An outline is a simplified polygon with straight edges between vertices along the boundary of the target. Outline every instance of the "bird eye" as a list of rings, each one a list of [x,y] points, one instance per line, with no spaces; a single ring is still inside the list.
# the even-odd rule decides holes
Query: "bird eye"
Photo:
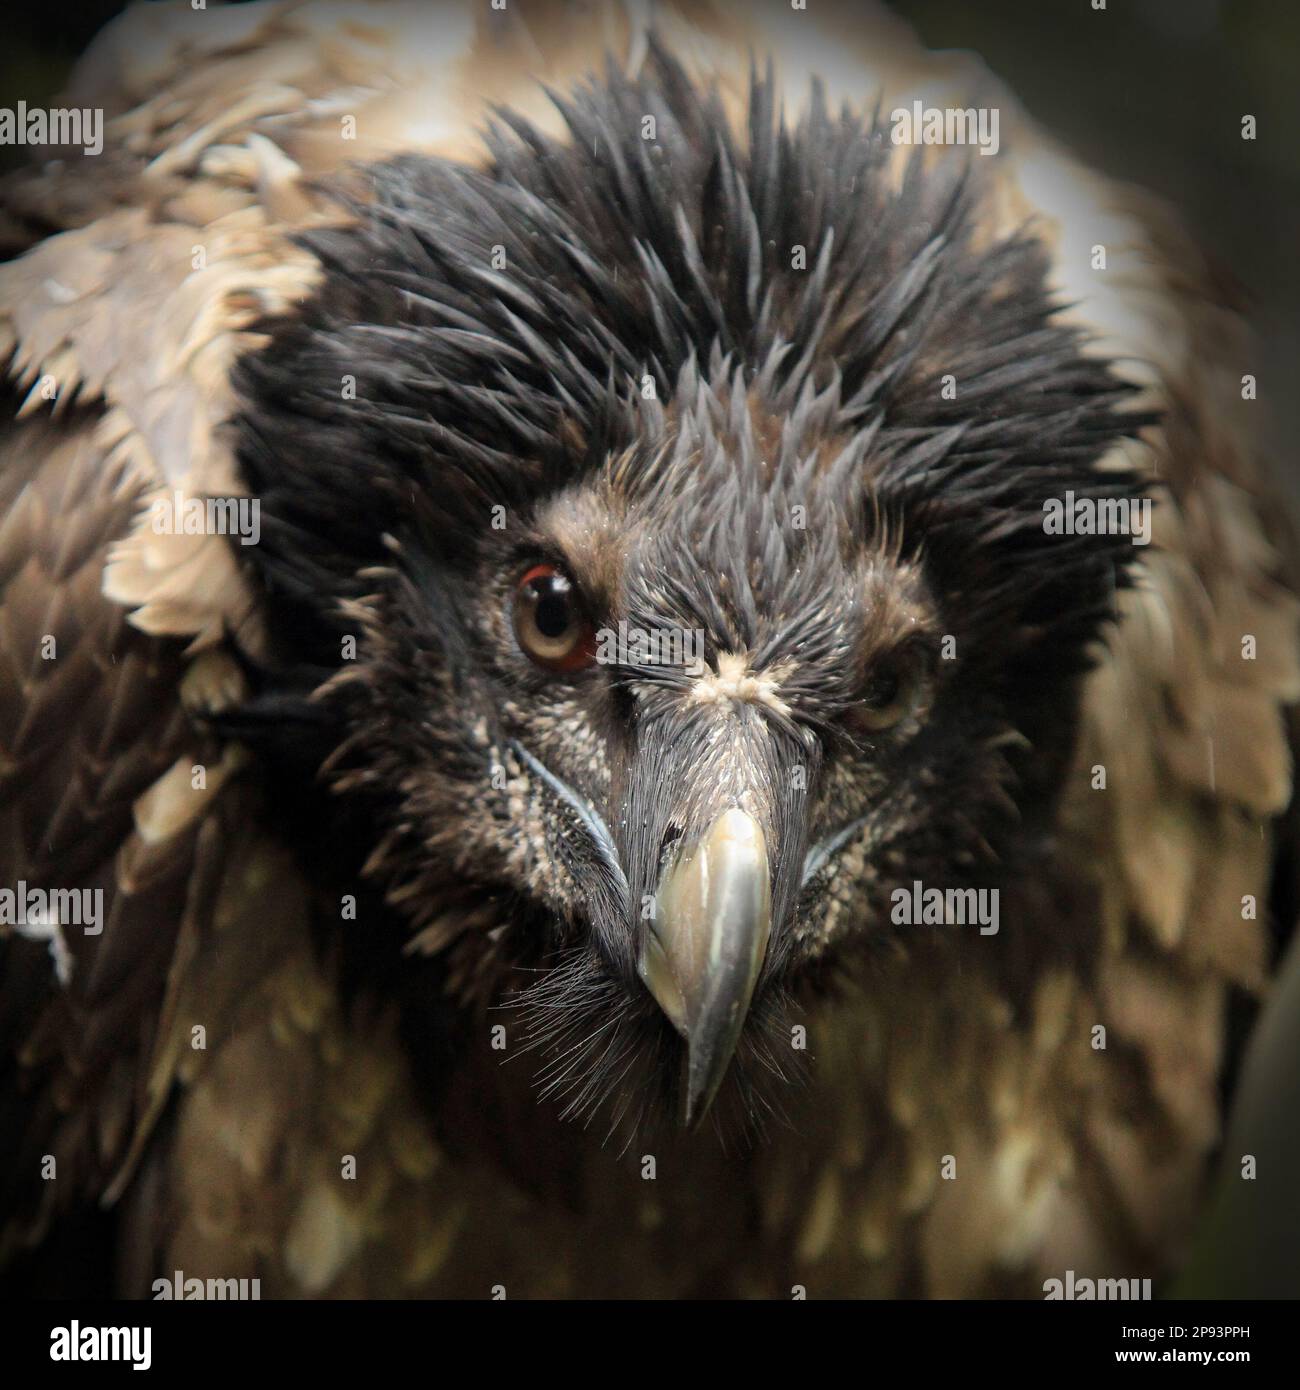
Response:
[[[520,646],[529,658],[544,669],[557,672],[572,672],[590,665],[595,656],[595,633],[580,604],[576,590],[566,575],[554,565],[540,564],[529,569],[518,582],[513,601],[513,628]]]
[[[915,710],[920,700],[922,681],[922,663],[914,653],[898,652],[884,658],[873,666],[860,701],[849,708],[849,721],[866,732],[882,732],[894,727]]]

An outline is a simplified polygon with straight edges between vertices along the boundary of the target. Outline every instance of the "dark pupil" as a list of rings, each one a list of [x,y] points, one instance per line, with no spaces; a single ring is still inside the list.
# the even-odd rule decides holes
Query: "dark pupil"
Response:
[[[867,703],[874,708],[881,709],[889,707],[897,697],[900,686],[899,674],[893,670],[885,670],[876,675],[872,681],[867,693]]]
[[[552,577],[535,581],[533,586],[536,596],[534,620],[537,629],[545,638],[556,639],[564,635],[571,624],[568,586],[561,580]]]

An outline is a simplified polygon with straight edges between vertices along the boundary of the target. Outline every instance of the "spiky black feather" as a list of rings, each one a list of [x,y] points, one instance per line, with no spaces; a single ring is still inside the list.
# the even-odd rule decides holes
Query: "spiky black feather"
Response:
[[[239,457],[268,517],[256,561],[294,616],[297,639],[329,632],[338,595],[357,591],[356,571],[383,558],[380,536],[418,526],[440,557],[453,561],[472,548],[495,504],[514,510],[628,447],[650,454],[664,428],[663,410],[640,399],[643,376],[655,379],[657,400],[673,400],[691,363],[707,382],[738,369],[787,425],[784,452],[793,460],[820,437],[849,441],[871,429],[871,468],[857,472],[877,493],[877,513],[912,521],[904,535],[924,538],[938,572],[988,633],[1017,617],[1035,632],[1049,612],[1063,652],[1096,624],[1108,602],[1118,549],[1043,536],[1041,502],[1070,490],[1096,497],[1131,493],[1127,471],[1096,474],[1095,459],[1143,417],[1116,418],[1126,393],[1103,359],[1082,354],[1080,332],[1061,323],[1046,283],[1047,255],[1031,229],[988,245],[979,170],[957,155],[928,160],[917,149],[895,187],[887,127],[846,112],[833,118],[817,91],[806,116],[790,129],[774,113],[771,77],[754,81],[745,146],[734,139],[717,99],[696,92],[673,59],[657,51],[639,83],[612,76],[561,102],[569,139],[555,140],[507,114],[489,135],[493,162],[485,172],[409,157],[369,170],[357,227],[311,233],[304,240],[324,265],[325,290],[236,375],[249,402]],[[941,392],[943,376],[956,378],[954,398]]]

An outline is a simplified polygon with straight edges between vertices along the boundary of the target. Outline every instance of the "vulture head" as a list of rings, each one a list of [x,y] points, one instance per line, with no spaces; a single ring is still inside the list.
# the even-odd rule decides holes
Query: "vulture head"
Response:
[[[440,960],[444,986],[469,1009],[504,1005],[542,1061],[536,1085],[582,1115],[606,1103],[635,1123],[660,1111],[696,1125],[714,1101],[753,1114],[762,1076],[790,1072],[792,1009],[845,976],[870,987],[872,954],[907,946],[890,904],[900,887],[967,888],[1028,874],[1047,847],[1053,791],[1073,737],[1078,691],[1133,553],[1130,537],[1047,535],[1043,500],[1133,496],[1132,474],[1099,462],[1137,424],[1128,391],[1053,299],[1040,226],[1004,230],[988,202],[978,156],[893,146],[887,125],[829,113],[818,92],[796,126],[776,111],[771,77],[756,76],[740,130],[658,50],[640,80],[592,81],[561,106],[567,133],[555,139],[506,112],[492,131],[486,168],[412,157],[357,171],[340,192],[350,215],[305,237],[323,270],[315,297],[239,367],[238,456],[262,511],[262,543],[243,554],[265,596],[273,638],[250,701],[230,722],[264,747],[310,816],[322,864],[372,889],[412,952]],[[366,921],[348,928],[365,951]]]

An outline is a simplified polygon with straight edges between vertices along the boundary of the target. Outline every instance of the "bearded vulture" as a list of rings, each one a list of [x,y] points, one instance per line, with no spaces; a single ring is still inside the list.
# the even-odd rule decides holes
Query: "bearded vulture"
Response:
[[[1228,1107],[1294,918],[1291,721],[1300,686],[1296,554],[1259,436],[1252,342],[1235,295],[1162,204],[1082,168],[973,56],[931,53],[877,7],[619,0],[420,4],[263,0],[229,8],[133,7],[90,47],[61,101],[103,116],[102,151],[40,149],[2,185],[0,343],[7,401],[0,440],[0,1068],[0,1259],[15,1280],[147,1297],[157,1278],[259,1279],[262,1297],[1040,1297],[1053,1278],[1192,1278],[1206,1213],[1285,1167],[1284,1138],[1263,1128],[1225,1144]]]

